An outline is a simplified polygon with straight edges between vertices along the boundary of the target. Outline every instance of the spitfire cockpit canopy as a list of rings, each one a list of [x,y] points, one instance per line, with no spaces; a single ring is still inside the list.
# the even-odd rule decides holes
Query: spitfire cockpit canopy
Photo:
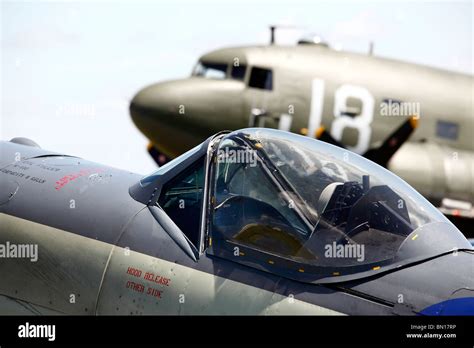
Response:
[[[231,257],[238,262],[246,263],[279,273],[288,273],[294,277],[311,279],[377,271],[382,267],[397,266],[407,261],[435,255],[457,248],[469,247],[461,233],[435,208],[405,182],[385,169],[353,153],[310,138],[271,129],[247,129],[231,133],[223,137],[217,150],[212,192],[213,207],[210,219],[213,253]]]
[[[150,206],[158,206],[175,224],[173,236],[181,232],[191,244],[196,258],[204,252],[283,276],[308,282],[336,282],[364,277],[441,255],[456,249],[471,249],[469,242],[441,213],[405,182],[387,170],[356,154],[311,138],[273,129],[255,128],[219,134],[172,161],[130,188],[131,196]]]

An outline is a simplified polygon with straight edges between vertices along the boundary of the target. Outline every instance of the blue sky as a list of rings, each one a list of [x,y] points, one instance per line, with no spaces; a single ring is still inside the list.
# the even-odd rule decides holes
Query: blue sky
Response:
[[[1,95],[0,138],[7,139],[17,136],[30,137],[45,148],[78,156],[140,173],[150,172],[156,167],[144,151],[147,141],[135,128],[128,115],[128,102],[141,87],[154,82],[187,76],[200,55],[210,50],[226,46],[267,43],[269,39],[268,24],[282,24],[294,27],[277,33],[277,42],[290,44],[306,33],[317,33],[332,45],[353,51],[366,52],[371,40],[375,43],[374,54],[473,74],[473,6],[471,1],[283,1],[193,1],[72,1],[68,2],[38,1],[1,1]]]

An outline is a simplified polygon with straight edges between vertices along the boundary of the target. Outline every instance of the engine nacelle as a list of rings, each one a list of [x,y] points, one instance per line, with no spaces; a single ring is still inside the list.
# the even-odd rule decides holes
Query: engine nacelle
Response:
[[[422,194],[436,204],[440,204],[444,197],[474,203],[474,156],[472,152],[457,149],[437,144],[428,143],[406,143],[399,149],[390,161],[388,167],[391,171],[401,177]]]

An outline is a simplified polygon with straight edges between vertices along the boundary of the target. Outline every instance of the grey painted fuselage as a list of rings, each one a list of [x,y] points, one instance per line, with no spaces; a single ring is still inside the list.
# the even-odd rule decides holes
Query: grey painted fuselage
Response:
[[[449,253],[407,267],[358,280],[331,284],[310,284],[289,279],[204,253],[195,261],[177,245],[146,205],[132,198],[128,189],[140,180],[141,176],[74,157],[64,156],[35,147],[6,142],[0,142],[0,244],[33,244],[38,246],[38,260],[14,257],[0,259],[0,314],[7,314],[297,314],[415,314],[436,303],[459,297],[474,297],[474,255],[469,251]]]

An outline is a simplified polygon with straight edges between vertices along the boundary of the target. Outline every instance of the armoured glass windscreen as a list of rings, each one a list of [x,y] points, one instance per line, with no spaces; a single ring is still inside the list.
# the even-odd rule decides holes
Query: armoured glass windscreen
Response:
[[[200,229],[200,220],[202,209],[202,204],[204,193],[204,159],[202,158],[188,168],[170,181],[162,188],[158,202],[158,204],[176,224],[187,237],[194,246],[198,245],[200,237],[199,233]]]
[[[199,145],[191,149],[174,159],[159,167],[159,169],[152,173],[143,177],[140,181],[140,186],[145,187],[156,181],[157,178],[165,174],[172,169],[177,165],[183,162],[189,158],[195,155],[199,150],[201,146]]]
[[[431,224],[448,222],[444,216],[406,183],[383,168],[355,154],[315,140],[290,133],[266,129],[251,129],[232,133],[222,140],[218,149],[214,185],[215,202],[212,217],[212,237],[301,263],[319,266],[346,266],[367,264],[392,259],[410,234],[421,227]]]

